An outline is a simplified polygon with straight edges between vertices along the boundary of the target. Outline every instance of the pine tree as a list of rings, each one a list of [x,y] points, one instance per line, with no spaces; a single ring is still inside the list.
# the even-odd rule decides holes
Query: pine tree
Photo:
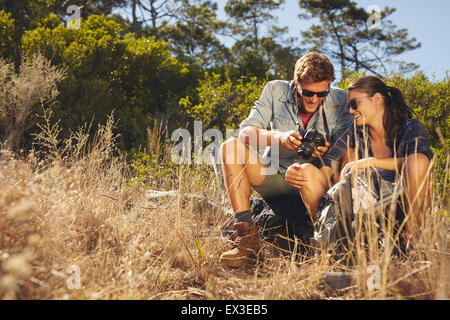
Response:
[[[268,76],[282,78],[291,78],[296,58],[300,55],[300,50],[295,43],[295,39],[291,38],[287,39],[284,38],[288,31],[287,27],[280,27],[276,26],[277,20],[273,13],[284,4],[284,0],[229,0],[225,7],[225,12],[229,16],[232,35],[236,41],[232,49],[232,53],[242,75],[255,76],[258,78],[264,78]]]
[[[395,8],[386,7],[378,12],[367,12],[364,8],[358,7],[356,3],[350,0],[299,0],[299,6],[307,12],[298,16],[302,19],[318,18],[320,22],[311,26],[309,30],[302,32],[303,39],[302,43],[310,49],[319,51],[338,63],[343,78],[347,71],[357,71],[366,70],[376,74],[388,74],[390,66],[406,71],[414,70],[417,66],[413,64],[406,65],[402,62],[394,61],[393,58],[403,53],[421,47],[414,37],[409,39],[407,29],[399,29],[387,18],[395,12]]]

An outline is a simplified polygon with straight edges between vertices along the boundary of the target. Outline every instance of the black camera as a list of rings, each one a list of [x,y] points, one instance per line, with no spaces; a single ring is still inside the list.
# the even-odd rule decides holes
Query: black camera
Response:
[[[302,140],[302,144],[297,151],[298,155],[304,159],[309,159],[317,148],[317,147],[326,145],[326,137],[315,129],[303,130],[305,129],[298,129],[303,138]]]

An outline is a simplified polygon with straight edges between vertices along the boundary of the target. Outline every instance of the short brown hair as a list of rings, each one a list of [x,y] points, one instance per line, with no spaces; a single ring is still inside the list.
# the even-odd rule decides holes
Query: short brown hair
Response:
[[[325,81],[331,81],[329,82],[335,81],[334,68],[327,56],[318,53],[314,51],[305,55],[298,59],[295,65],[294,76],[294,81],[298,84],[302,83],[307,84]]]

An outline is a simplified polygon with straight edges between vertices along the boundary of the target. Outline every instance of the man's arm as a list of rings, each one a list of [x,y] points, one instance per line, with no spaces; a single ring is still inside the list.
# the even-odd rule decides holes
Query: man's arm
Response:
[[[298,150],[302,143],[302,137],[299,132],[293,130],[286,132],[282,132],[275,130],[268,130],[259,128],[255,126],[248,126],[240,130],[239,138],[243,143],[252,146],[256,146],[261,147],[273,145],[279,145],[292,150]]]

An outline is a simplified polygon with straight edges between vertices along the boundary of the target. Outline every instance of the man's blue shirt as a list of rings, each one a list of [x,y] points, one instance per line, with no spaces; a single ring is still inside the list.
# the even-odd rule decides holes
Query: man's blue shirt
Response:
[[[260,97],[256,102],[249,115],[240,125],[240,129],[250,126],[284,132],[292,130],[297,130],[297,122],[302,129],[315,129],[324,135],[326,134],[323,116],[324,112],[330,133],[331,143],[347,128],[352,126],[353,116],[348,112],[347,99],[347,95],[345,91],[334,87],[330,88],[330,92],[316,111],[308,123],[307,128],[303,128],[301,117],[298,114],[294,94],[294,81],[290,81],[274,80],[267,83]],[[275,152],[271,152],[271,147],[267,147],[264,153],[263,158],[279,165],[279,171],[284,173],[290,165],[296,162],[299,163],[311,162],[313,159],[303,159],[299,157],[296,151],[279,146],[279,155]]]

